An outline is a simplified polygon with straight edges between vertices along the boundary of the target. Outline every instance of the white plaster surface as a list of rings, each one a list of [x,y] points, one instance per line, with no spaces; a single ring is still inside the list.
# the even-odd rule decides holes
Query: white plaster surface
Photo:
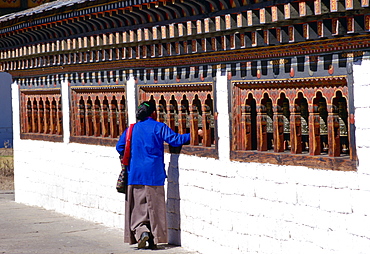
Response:
[[[62,114],[63,120],[63,142],[65,143],[69,143],[70,133],[70,119],[71,117],[70,112],[69,93],[69,84],[67,80],[61,82],[61,90],[62,104],[62,108],[63,116]]]
[[[166,154],[165,158],[168,172],[167,195],[168,221],[171,243],[180,244],[186,248],[204,253],[282,253],[313,253],[317,254],[340,253],[368,254],[370,249],[370,138],[370,101],[368,97],[370,82],[369,74],[370,62],[365,61],[354,65],[354,85],[357,151],[359,163],[357,172],[340,172],[292,166],[280,166],[268,164],[233,162],[225,155],[229,148],[229,127],[227,99],[218,97],[217,109],[219,114],[220,159],[203,158],[194,156]],[[19,129],[15,123],[15,136],[16,202],[40,206],[80,218],[102,223],[109,226],[122,228],[124,224],[124,195],[116,193],[115,184],[120,168],[117,154],[114,147],[108,147],[70,143],[57,143],[19,139]],[[224,77],[218,76],[221,82],[216,84],[217,96],[227,96],[226,90],[221,90],[228,80]],[[13,105],[15,122],[18,118],[19,105],[15,102]],[[13,93],[13,101],[18,99],[16,89]],[[129,88],[130,94],[135,89]]]

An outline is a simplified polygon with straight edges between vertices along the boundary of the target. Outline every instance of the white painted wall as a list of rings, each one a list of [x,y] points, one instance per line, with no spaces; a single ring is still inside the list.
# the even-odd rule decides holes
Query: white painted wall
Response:
[[[216,84],[219,137],[220,153],[220,160],[184,155],[165,155],[168,168],[167,201],[170,242],[180,244],[189,249],[196,250],[202,253],[295,253],[344,253],[368,254],[370,249],[370,149],[370,102],[368,98],[370,91],[370,60],[354,64],[354,87],[357,149],[359,163],[358,172],[341,172],[290,166],[280,166],[267,164],[232,162],[228,158],[229,142],[227,78],[218,74]],[[25,140],[19,140],[19,128],[15,128],[15,177],[16,201],[32,205],[40,206],[77,217],[101,223],[110,226],[123,228],[124,196],[115,192],[115,183],[120,167],[115,148],[77,144],[67,142],[59,143]],[[18,87],[14,84],[13,98],[14,122],[19,122]],[[127,89],[131,107],[135,94],[132,86]],[[129,111],[131,120],[134,112]]]
[[[61,90],[62,108],[63,116],[62,114],[63,134],[63,142],[65,143],[69,143],[70,135],[70,121],[71,117],[70,112],[69,93],[69,84],[67,80],[65,80],[61,82]]]

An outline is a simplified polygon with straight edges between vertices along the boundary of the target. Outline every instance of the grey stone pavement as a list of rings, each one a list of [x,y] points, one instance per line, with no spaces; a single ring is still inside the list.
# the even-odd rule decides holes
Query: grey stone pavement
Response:
[[[32,253],[51,254],[67,253],[90,254],[99,254],[103,253],[110,254],[130,253],[137,254],[145,253],[150,254],[194,254],[197,252],[190,252],[178,246],[164,245],[158,245],[158,250],[154,250],[146,249],[138,250],[136,245],[130,245],[123,243],[123,231],[115,228],[110,228],[99,224],[78,219],[52,211],[46,210],[42,208],[21,204],[14,202],[14,191],[0,191],[0,254],[28,254]]]

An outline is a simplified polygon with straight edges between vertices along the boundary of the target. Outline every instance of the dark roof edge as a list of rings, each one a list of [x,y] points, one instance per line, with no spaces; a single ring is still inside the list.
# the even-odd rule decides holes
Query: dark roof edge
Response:
[[[54,9],[58,9],[65,6],[72,6],[72,5],[84,3],[90,1],[96,1],[94,0],[56,0],[58,1],[49,2],[33,8],[13,13],[7,14],[3,16],[0,16],[0,23],[9,21],[15,19],[33,15],[41,13],[45,11],[49,11]]]

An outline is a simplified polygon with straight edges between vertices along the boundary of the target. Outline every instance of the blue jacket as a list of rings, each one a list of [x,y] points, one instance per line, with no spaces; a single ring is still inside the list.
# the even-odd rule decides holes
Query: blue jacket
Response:
[[[131,147],[131,157],[128,169],[128,185],[140,185],[163,186],[166,176],[164,160],[164,141],[172,146],[177,147],[190,141],[190,134],[179,134],[170,129],[166,124],[156,121],[149,117],[148,118],[135,124],[132,132]],[[126,130],[121,136],[116,146],[118,153],[122,155],[124,151],[126,140]]]

